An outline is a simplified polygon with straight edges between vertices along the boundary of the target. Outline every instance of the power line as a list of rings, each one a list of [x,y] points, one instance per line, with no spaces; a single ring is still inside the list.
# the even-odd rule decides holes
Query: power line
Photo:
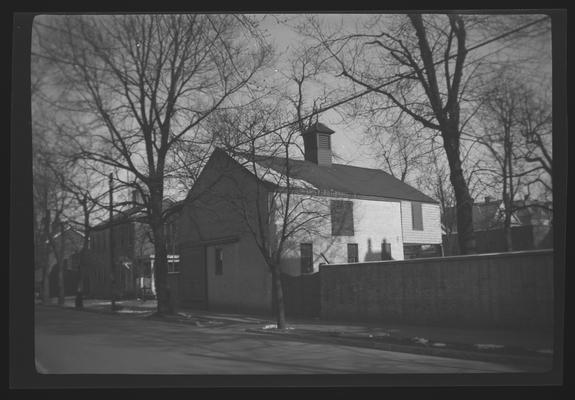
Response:
[[[312,112],[300,118],[305,119],[322,113],[336,107],[392,84],[397,82],[403,79],[408,78],[416,74],[416,70],[408,73],[404,73],[391,80],[373,88],[370,88],[343,99],[337,101],[329,105]],[[466,52],[470,52],[506,37],[548,19],[548,17],[544,17],[526,24],[484,41],[467,49]],[[269,134],[273,133],[297,123],[299,119],[280,126],[272,130],[265,132],[258,136],[258,138],[263,137]],[[447,60],[457,57],[459,53],[456,53],[447,57]],[[440,61],[435,62],[433,66],[439,65],[445,61],[445,59]],[[422,72],[427,69],[423,66],[421,69]],[[245,142],[240,144],[248,143],[248,141]]]
[[[400,81],[400,80],[411,77],[416,74],[416,70],[411,72],[400,74],[397,77],[372,88],[369,88],[363,91],[337,101],[331,104],[318,109],[300,118],[304,119],[312,117],[373,92]],[[478,49],[529,27],[540,23],[548,19],[548,17],[543,17],[541,18],[508,31],[472,46],[466,50],[467,53]],[[298,119],[284,124],[271,130],[259,134],[256,138],[260,138],[295,124],[300,120]],[[455,53],[440,61],[436,61],[433,66],[439,65],[447,60],[453,59],[459,55],[459,53]],[[47,27],[47,28],[58,29],[41,23],[37,23],[40,25]],[[238,143],[238,145],[246,144],[253,139]],[[50,58],[33,52],[32,54],[41,57]],[[422,72],[427,69],[423,66],[421,69]]]

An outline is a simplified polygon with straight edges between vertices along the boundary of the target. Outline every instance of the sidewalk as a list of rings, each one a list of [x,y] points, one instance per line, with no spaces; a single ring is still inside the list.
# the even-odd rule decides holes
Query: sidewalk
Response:
[[[353,346],[375,348],[386,350],[442,356],[446,357],[507,362],[532,363],[551,366],[553,356],[553,331],[509,330],[455,328],[377,323],[355,323],[292,318],[287,318],[287,329],[277,331],[274,318],[270,316],[237,314],[199,310],[179,310],[176,315],[159,318],[154,315],[157,304],[155,300],[122,300],[115,302],[121,307],[115,314],[181,323],[193,324],[200,327],[235,329],[265,335],[310,341],[329,342]],[[97,300],[89,299],[84,301],[85,311],[112,313],[109,300]],[[66,298],[65,308],[74,308],[74,297]]]

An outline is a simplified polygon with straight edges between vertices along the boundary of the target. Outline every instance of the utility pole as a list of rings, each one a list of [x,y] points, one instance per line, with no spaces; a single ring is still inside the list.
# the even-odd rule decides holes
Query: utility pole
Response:
[[[64,266],[63,264],[65,251],[64,232],[64,226],[62,221],[58,217],[57,223],[60,229],[60,237],[59,250],[60,254],[58,262],[58,285],[59,289],[58,300],[58,304],[61,305],[65,304],[65,297],[64,274]]]
[[[43,276],[43,280],[42,295],[44,304],[50,304],[50,277],[49,248],[48,242],[50,238],[51,232],[51,220],[50,209],[48,209],[47,200],[46,200],[45,203],[45,215],[43,221],[43,236],[41,241],[42,249],[42,253]],[[46,194],[46,198],[47,199],[47,190],[45,192]]]
[[[109,252],[110,256],[111,286],[111,307],[112,311],[116,311],[116,299],[115,276],[114,247],[114,240],[112,219],[113,215],[113,175],[111,172],[109,175]]]

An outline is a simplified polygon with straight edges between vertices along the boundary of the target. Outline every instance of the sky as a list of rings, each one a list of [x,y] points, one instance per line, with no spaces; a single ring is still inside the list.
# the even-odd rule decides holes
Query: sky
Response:
[[[329,110],[321,114],[319,120],[336,132],[331,136],[333,152],[343,159],[341,163],[371,168],[380,168],[381,164],[374,155],[373,147],[362,143],[364,126],[359,125],[350,119],[343,119],[335,110]],[[254,17],[261,21],[261,28],[269,35],[270,39],[276,46],[278,52],[283,60],[304,39],[287,25],[295,26],[303,21],[305,15],[299,14],[276,14],[274,15],[255,15]],[[518,48],[506,46],[502,43],[496,42],[475,51],[479,55],[492,53],[504,58],[510,56],[516,57],[523,54],[543,53],[551,56],[550,41],[549,42],[528,44],[524,47]],[[329,29],[341,25],[341,31],[353,32],[356,23],[363,22],[373,14],[320,14],[322,21]],[[533,72],[542,76],[546,75],[550,83],[551,73],[551,60],[544,57],[542,63],[536,66],[537,70]],[[483,40],[468,33],[468,47]],[[510,24],[509,30],[517,26]],[[538,18],[542,16],[533,16]]]
[[[349,120],[345,120],[334,110],[328,110],[319,117],[319,121],[336,132],[331,136],[332,152],[343,159],[339,163],[371,168],[376,168],[378,163],[369,154],[369,149],[361,144],[361,138],[362,128]],[[269,36],[270,40],[275,43],[278,54],[288,55],[290,51],[300,44],[302,37],[287,25],[294,26],[303,20],[302,15],[298,14],[278,14],[274,15],[259,15],[255,17],[261,20],[261,27]],[[354,23],[366,16],[359,14],[339,14],[322,14],[322,19],[328,23],[343,24],[344,29],[352,29]]]
[[[344,119],[334,110],[328,110],[319,116],[319,121],[328,126],[336,132],[331,136],[334,154],[342,158],[339,163],[371,168],[381,168],[381,162],[374,156],[372,147],[362,144],[364,127],[350,119]],[[291,28],[304,20],[303,15],[299,14],[287,14],[271,15],[260,14],[252,16],[261,22],[260,26],[275,45],[277,53],[280,58],[277,74],[282,74],[282,65],[293,50],[300,46],[303,38]],[[328,27],[334,27],[341,23],[341,30],[353,31],[354,24],[372,15],[360,14],[339,14],[322,14],[321,17]],[[541,73],[550,73],[551,65],[550,61],[541,67]],[[513,53],[524,50],[511,48],[504,51]],[[485,51],[491,51],[499,45],[496,43]],[[475,38],[470,37],[468,42],[473,43]],[[537,46],[531,51],[541,51]]]

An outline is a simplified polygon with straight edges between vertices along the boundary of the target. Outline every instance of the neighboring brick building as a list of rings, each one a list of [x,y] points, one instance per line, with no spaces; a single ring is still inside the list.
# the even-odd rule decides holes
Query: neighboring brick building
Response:
[[[281,218],[271,210],[282,210],[281,203],[286,200],[285,187],[278,183],[290,178],[292,204],[301,204],[294,212],[308,212],[307,207],[322,215],[321,222],[311,229],[303,229],[288,239],[281,266],[281,271],[290,276],[308,275],[318,271],[319,264],[367,261],[413,257],[426,250],[432,255],[441,256],[441,231],[439,207],[437,202],[410,186],[382,171],[332,163],[330,137],[333,131],[318,122],[303,134],[305,149],[305,160],[300,160],[242,154],[231,155],[219,148],[214,151],[184,203],[181,214],[179,244],[181,260],[181,304],[231,308],[240,311],[270,311],[272,305],[271,276],[250,229],[258,223],[258,213],[266,221]],[[274,230],[279,227],[272,222],[266,229]]]
[[[113,229],[114,247],[114,255],[116,262],[116,293],[119,298],[150,297],[155,297],[154,272],[154,247],[150,239],[150,230],[144,219],[144,213],[140,205],[114,215],[111,225],[109,220],[93,227],[90,237],[90,247],[87,258],[87,283],[85,288],[86,296],[98,298],[111,298],[111,290],[110,243],[110,225]],[[177,212],[181,204],[167,199],[164,206],[170,208],[172,216],[166,226],[167,244],[169,253],[168,274],[179,274],[179,257],[176,253],[175,248],[176,224]]]
[[[512,202],[516,211],[512,214],[511,233],[513,250],[529,250],[553,248],[553,234],[551,204],[535,200],[520,200]],[[473,204],[473,222],[476,241],[476,248],[478,253],[494,253],[506,251],[506,245],[505,232],[503,228],[503,200],[494,200],[488,197],[483,202]],[[445,255],[458,255],[459,251],[455,208],[449,208],[442,219],[445,228],[448,233],[443,235],[443,242]]]

